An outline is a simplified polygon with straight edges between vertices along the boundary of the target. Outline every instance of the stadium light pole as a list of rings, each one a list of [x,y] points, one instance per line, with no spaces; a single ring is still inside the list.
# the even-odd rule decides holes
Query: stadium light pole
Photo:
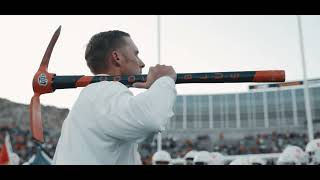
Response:
[[[158,50],[158,64],[160,64],[161,60],[161,44],[160,33],[161,29],[159,28],[161,28],[160,23],[160,15],[157,15],[157,34]],[[159,132],[157,138],[157,151],[161,151],[162,149],[162,136],[161,132]]]
[[[303,40],[303,36],[301,23],[301,19],[300,15],[297,15],[297,20],[299,33],[300,47],[301,56],[303,71],[303,75],[304,81],[303,79],[304,95],[305,105],[307,121],[308,135],[309,142],[310,141],[314,139],[313,130],[313,126],[311,109],[310,102],[309,90],[307,76],[305,58],[304,47]]]

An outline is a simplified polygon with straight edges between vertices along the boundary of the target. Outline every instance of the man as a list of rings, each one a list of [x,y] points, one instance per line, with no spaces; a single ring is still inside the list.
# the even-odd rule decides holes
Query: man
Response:
[[[208,151],[200,151],[196,153],[193,160],[193,165],[212,165],[212,161],[213,159],[211,155]]]
[[[177,93],[175,88],[176,74],[175,70],[171,66],[157,65],[154,67],[150,67],[146,83],[134,83],[132,87],[148,89],[146,91],[135,96],[132,93],[126,86],[116,81],[105,81],[91,84],[83,89],[73,106],[63,124],[61,133],[53,160],[53,164],[90,164],[127,165],[142,164],[138,150],[138,143],[150,138],[158,132],[163,130],[167,122],[173,115],[173,107]],[[86,48],[85,57],[88,66],[93,74],[98,75],[137,75],[142,73],[142,69],[145,65],[138,56],[139,51],[128,33],[116,30],[98,33],[91,38]]]
[[[155,152],[152,157],[152,164],[155,165],[170,165],[171,161],[171,157],[169,153],[167,151],[161,150],[156,152]]]
[[[320,165],[320,139],[314,139],[310,141],[306,146],[305,151],[308,155],[308,164],[311,165]]]
[[[300,147],[292,145],[288,145],[283,151],[280,155],[277,161],[277,165],[303,165],[307,164],[307,155]]]
[[[192,150],[188,152],[184,157],[185,161],[186,161],[186,165],[193,165],[194,158],[197,153],[197,151],[196,150]]]

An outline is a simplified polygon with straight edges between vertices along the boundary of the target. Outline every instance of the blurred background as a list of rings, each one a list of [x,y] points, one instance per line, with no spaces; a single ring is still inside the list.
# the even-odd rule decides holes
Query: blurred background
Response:
[[[31,83],[52,35],[59,25],[62,25],[61,33],[52,54],[48,71],[60,75],[92,75],[86,65],[84,57],[84,50],[91,36],[99,32],[116,29],[128,32],[139,49],[141,58],[146,65],[142,73],[146,75],[149,67],[158,64],[172,65],[178,73],[266,70],[286,70],[286,83],[259,83],[183,84],[177,85],[178,96],[174,108],[175,115],[168,123],[165,131],[154,137],[153,141],[140,144],[139,150],[143,164],[148,165],[155,164],[158,157],[160,162],[167,162],[171,164],[193,164],[198,163],[213,164],[217,152],[225,164],[255,164],[248,160],[252,157],[264,160],[266,164],[278,164],[284,158],[283,163],[306,164],[317,164],[316,156],[320,146],[313,148],[313,152],[307,151],[307,144],[320,138],[320,82],[319,61],[320,55],[319,46],[320,16],[270,15],[252,15],[204,16],[188,15],[170,16],[166,15],[156,16],[60,16],[0,16],[0,21],[3,25],[0,34],[0,77],[2,84],[0,90],[0,140],[2,154],[5,144],[12,147],[12,152],[18,156],[16,164],[49,164],[54,154],[62,124],[82,88],[62,90],[40,96],[41,100],[46,142],[39,149],[31,139],[28,108],[33,92]],[[305,160],[293,160],[291,150],[287,156],[287,148],[294,147],[303,151]],[[135,95],[145,91],[141,89],[130,88]],[[239,158],[247,160],[233,162]]]

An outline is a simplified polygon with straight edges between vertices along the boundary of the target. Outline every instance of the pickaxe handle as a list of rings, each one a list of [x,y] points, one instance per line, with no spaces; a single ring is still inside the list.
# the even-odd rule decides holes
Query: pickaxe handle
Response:
[[[271,70],[269,71],[246,71],[224,72],[215,72],[193,73],[178,73],[177,76],[176,84],[189,83],[230,83],[253,82],[285,82],[285,72],[281,70]],[[52,90],[61,89],[84,87],[92,83],[103,81],[118,81],[123,84],[127,86],[131,87],[133,83],[138,82],[145,82],[147,78],[147,75],[118,76],[86,76],[81,75],[77,76],[52,76]]]

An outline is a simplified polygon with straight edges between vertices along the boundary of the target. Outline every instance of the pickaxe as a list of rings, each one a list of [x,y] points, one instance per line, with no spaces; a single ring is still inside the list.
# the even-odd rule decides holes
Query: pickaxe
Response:
[[[40,95],[53,92],[57,89],[84,87],[92,83],[103,81],[118,81],[126,86],[131,87],[134,82],[145,82],[147,78],[147,75],[138,75],[106,76],[86,76],[82,75],[68,76],[56,76],[56,74],[47,72],[51,54],[55,44],[60,34],[61,26],[60,25],[54,34],[47,48],[39,68],[33,79],[33,85],[34,95],[31,100],[30,107],[30,122],[32,137],[37,143],[44,143],[43,128],[41,117]],[[245,71],[223,72],[214,72],[192,73],[183,73],[177,74],[176,84],[187,83],[230,83],[253,82],[285,82],[285,71],[281,70],[266,70],[264,71]]]

